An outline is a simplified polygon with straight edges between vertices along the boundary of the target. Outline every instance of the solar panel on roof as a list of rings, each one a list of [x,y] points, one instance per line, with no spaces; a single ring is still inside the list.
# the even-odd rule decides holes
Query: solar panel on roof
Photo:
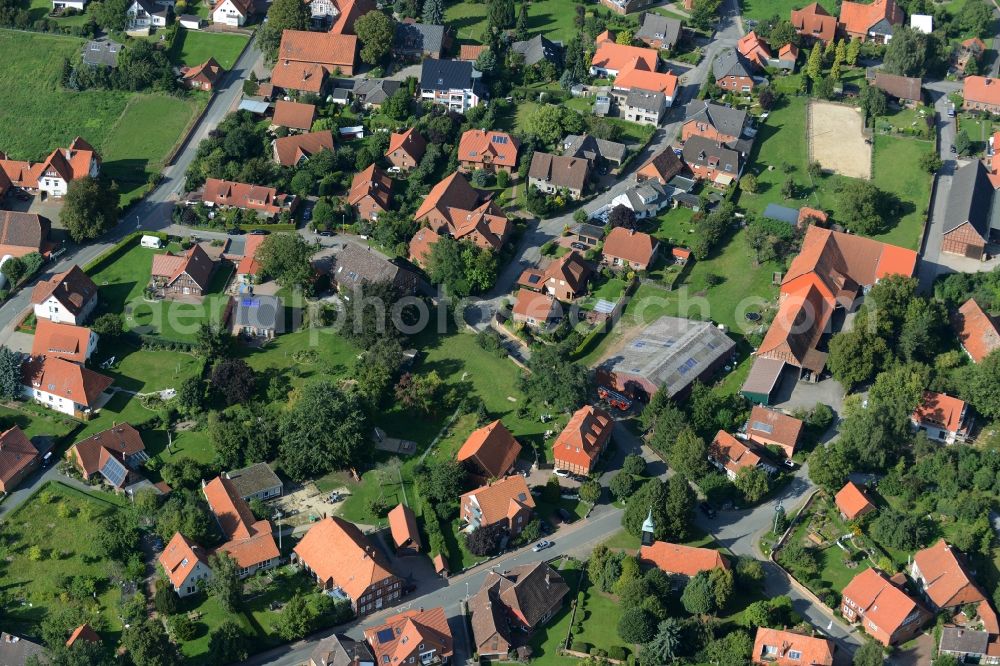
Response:
[[[609,314],[614,311],[615,304],[612,302],[605,299],[601,299],[594,305],[594,311],[603,314]]]
[[[376,633],[376,638],[379,643],[382,644],[390,642],[394,639],[395,636],[393,631],[390,627],[390,629],[382,629]]]
[[[260,303],[257,299],[251,298],[243,298],[240,304],[244,307],[249,307],[256,306]]]
[[[693,358],[689,358],[686,362],[679,366],[678,371],[683,375],[694,367],[698,362]]]
[[[127,469],[115,458],[109,458],[99,471],[113,486],[118,487],[122,485],[128,473]]]
[[[495,136],[491,138],[493,143],[504,145],[502,144],[507,144],[508,140],[507,137],[503,136]]]
[[[768,424],[758,421],[754,421],[751,426],[751,429],[770,434],[773,433],[773,429],[772,425]]]

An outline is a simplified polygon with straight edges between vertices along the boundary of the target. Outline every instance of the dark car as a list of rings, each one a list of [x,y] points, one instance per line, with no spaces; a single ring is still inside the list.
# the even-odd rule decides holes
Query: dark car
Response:
[[[564,523],[568,523],[572,522],[572,516],[565,508],[560,508],[557,510],[557,514]]]
[[[552,529],[551,525],[547,522],[542,519],[539,523],[539,527],[541,534],[546,535],[551,533]]]
[[[318,232],[318,235],[324,237],[330,237],[334,236],[334,232],[330,231],[326,230],[328,231],[322,231]]]
[[[571,243],[571,248],[578,250],[588,250],[587,246],[583,243],[579,242],[575,242]]]
[[[249,231],[250,235],[269,235],[270,232],[268,230],[260,229],[255,229],[250,232]]]
[[[225,231],[229,235],[242,235],[245,233],[242,229],[238,228],[232,228]]]
[[[699,508],[706,517],[710,519],[714,519],[718,513],[706,502],[699,503]]]
[[[950,147],[950,152],[954,154],[954,153],[958,152],[956,150],[956,147],[953,145],[951,146]]]

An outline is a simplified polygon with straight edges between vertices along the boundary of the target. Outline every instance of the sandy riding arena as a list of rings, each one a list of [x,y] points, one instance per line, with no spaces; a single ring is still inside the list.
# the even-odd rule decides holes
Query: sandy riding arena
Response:
[[[809,163],[818,162],[824,170],[831,171],[845,176],[866,179],[871,178],[871,145],[867,143],[862,132],[863,126],[862,114],[858,109],[844,105],[814,101],[808,107]]]

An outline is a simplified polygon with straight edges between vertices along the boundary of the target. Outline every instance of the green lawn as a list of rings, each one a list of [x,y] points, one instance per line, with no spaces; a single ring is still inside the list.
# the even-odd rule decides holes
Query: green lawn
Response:
[[[200,374],[205,360],[190,353],[161,350],[140,350],[124,342],[119,341],[102,347],[94,360],[97,365],[112,355],[116,356],[115,364],[111,368],[100,370],[115,380],[115,386],[125,390],[143,393],[178,387],[188,378]]]
[[[63,59],[72,58],[80,51],[84,40],[70,37],[0,30],[0,60],[8,64],[0,73],[0,87],[7,91],[0,113],[0,149],[15,159],[40,160],[56,147],[65,146],[76,136],[82,136],[102,154],[104,171],[119,180],[125,202],[140,192],[148,174],[160,173],[165,155],[180,138],[182,130],[208,99],[203,96],[193,96],[188,99],[176,98],[164,94],[144,95],[115,91],[97,91],[72,92],[61,88],[59,81]]]
[[[110,495],[92,496],[58,483],[49,483],[14,512],[10,514],[0,528],[4,566],[4,593],[11,602],[5,605],[5,629],[16,634],[38,635],[40,623],[48,611],[67,606],[78,606],[86,610],[91,623],[100,630],[115,632],[121,628],[117,605],[120,596],[119,589],[107,583],[106,564],[96,543],[97,518],[114,512],[122,501]],[[98,579],[96,598],[75,599],[70,596],[61,596],[60,579],[65,576],[85,576]],[[41,550],[40,559],[32,560],[28,551],[37,546]],[[48,504],[44,500],[46,496],[52,497]]]
[[[202,64],[210,58],[214,58],[227,71],[232,68],[248,40],[248,36],[240,34],[218,33],[199,31],[189,31],[181,26],[178,31],[169,53],[171,60],[178,65],[183,65],[191,67]]]
[[[185,303],[169,300],[151,302],[144,299],[144,290],[150,279],[153,255],[168,251],[179,252],[179,247],[173,246],[164,250],[154,250],[136,245],[112,262],[107,262],[91,276],[100,289],[100,312],[124,312],[126,328],[144,334],[158,335],[168,341],[193,342],[201,324],[207,321],[220,322],[228,297],[222,291],[233,270],[232,266],[227,263],[220,263],[213,276],[202,304]]]
[[[529,36],[542,33],[549,39],[565,43],[579,31],[574,25],[576,3],[571,0],[539,0],[530,4],[528,11]],[[445,23],[456,33],[459,43],[484,43],[483,34],[486,28],[486,16],[488,4],[484,3],[459,2],[447,6],[445,13]]]
[[[0,406],[0,427],[5,430],[13,425],[17,425],[30,438],[43,435],[53,437],[57,439],[66,435],[79,425],[77,421],[48,409],[28,403],[19,403],[18,408]]]
[[[787,20],[792,9],[798,9],[804,6],[802,2],[795,0],[741,0],[742,15],[744,19],[765,20],[775,15]],[[832,2],[822,3],[832,15],[837,16],[836,7]]]
[[[754,213],[760,214],[770,202],[794,208],[806,205],[832,212],[834,221],[841,206],[836,193],[837,184],[848,179],[838,175],[825,175],[815,182],[808,173],[807,145],[805,140],[806,97],[789,97],[782,105],[771,111],[768,119],[760,126],[751,156],[751,163],[747,171],[756,174],[759,186],[756,195],[739,194],[739,204]],[[874,238],[915,250],[919,246],[921,228],[930,194],[930,176],[920,169],[918,162],[921,155],[934,149],[931,142],[895,136],[876,136],[874,144],[874,164],[873,183],[881,189],[897,196],[902,202],[902,213],[897,220],[889,220],[890,230]],[[791,178],[799,188],[800,198],[786,201],[780,192],[786,178]]]
[[[164,166],[164,159],[204,104],[202,95],[193,95],[191,100],[160,94],[144,94],[131,97],[122,115],[115,121],[114,130],[100,147],[104,172],[118,183],[125,204],[141,195],[150,175],[160,173]]]

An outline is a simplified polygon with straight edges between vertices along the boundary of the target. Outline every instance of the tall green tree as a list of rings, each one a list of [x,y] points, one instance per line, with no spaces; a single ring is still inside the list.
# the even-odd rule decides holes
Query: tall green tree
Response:
[[[74,241],[78,243],[96,238],[116,225],[118,220],[119,193],[117,186],[102,179],[95,179],[88,176],[81,178],[73,179],[69,184],[60,214],[60,220]]]
[[[806,71],[808,75],[814,84],[819,82],[822,78],[823,55],[821,46],[818,44],[813,47],[810,53],[808,60]]]
[[[309,259],[316,249],[297,233],[277,233],[267,236],[258,248],[256,256],[263,272],[272,277],[283,287],[303,287],[308,284],[314,273]]]
[[[921,77],[925,72],[925,64],[928,48],[928,41],[926,35],[905,25],[896,28],[893,33],[893,37],[886,47],[883,63],[883,67],[888,73],[911,77]]]
[[[223,609],[229,613],[235,613],[242,605],[242,582],[239,577],[239,566],[235,560],[226,553],[222,552],[217,552],[210,557],[209,564],[213,574],[208,583],[208,593],[215,598]]]
[[[302,594],[297,592],[282,609],[276,627],[278,635],[287,641],[291,641],[303,638],[310,631],[314,618],[313,611]]]
[[[687,540],[691,535],[695,506],[697,498],[686,477],[683,473],[677,473],[666,481],[666,494],[664,500],[664,518],[666,522],[666,530],[671,541],[680,542]]]
[[[654,659],[653,663],[666,664],[671,663],[678,657],[683,644],[683,626],[677,618],[670,617],[660,621],[657,627],[656,635],[645,647],[648,652]]]
[[[857,59],[860,54],[861,43],[858,39],[852,38],[849,42],[846,51],[845,63],[852,67],[856,65]]]
[[[528,4],[527,0],[523,0],[521,1],[515,29],[515,38],[519,41],[524,41],[528,39],[529,34],[528,11]]]
[[[239,662],[246,660],[248,656],[247,641],[247,636],[239,623],[232,619],[227,618],[211,632],[209,640],[209,652],[212,663],[222,664]]]
[[[19,396],[21,392],[21,371],[22,359],[21,355],[13,351],[8,346],[0,346],[0,399],[5,400],[13,400]]]
[[[852,662],[854,666],[882,666],[884,663],[884,652],[882,646],[871,640],[867,640],[862,645],[855,653]]]
[[[311,14],[308,4],[298,0],[273,0],[267,14],[267,21],[257,30],[257,37],[258,45],[264,53],[269,62],[273,62],[276,58],[282,35],[285,30],[305,30],[310,22]]]
[[[433,25],[443,25],[444,21],[443,0],[425,0],[423,7],[423,23]]]
[[[569,411],[577,408],[585,400],[587,388],[587,370],[583,366],[568,360],[570,349],[568,344],[544,346],[533,351],[527,365],[530,373],[522,376],[521,385],[528,399],[537,405],[547,404],[558,410]]]
[[[354,29],[362,45],[359,56],[362,62],[373,65],[377,64],[383,60],[391,49],[395,33],[396,26],[393,18],[378,10],[372,10],[357,19],[355,23]]]
[[[138,623],[133,624],[122,632],[121,642],[127,651],[129,659],[134,666],[172,666],[179,662],[176,647],[171,643],[161,620],[152,618],[148,618]]]
[[[331,470],[356,466],[371,455],[370,426],[367,411],[354,394],[344,394],[333,381],[323,380],[303,386],[298,398],[284,414],[281,421],[282,438],[279,449],[283,469],[293,479],[297,480],[326,473]]]

